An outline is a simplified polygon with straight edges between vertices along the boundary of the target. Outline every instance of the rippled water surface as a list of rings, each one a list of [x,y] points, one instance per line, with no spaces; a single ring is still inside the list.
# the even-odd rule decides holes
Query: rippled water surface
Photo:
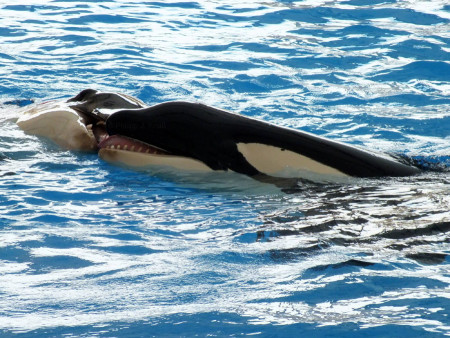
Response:
[[[5,336],[221,336],[238,335],[283,336],[450,336],[450,98],[450,7],[446,1],[353,0],[349,1],[118,1],[29,0],[27,5],[0,0],[0,335]],[[289,193],[235,174],[219,173],[204,175],[171,171],[134,172],[102,162],[95,153],[66,152],[48,141],[24,134],[14,123],[20,105],[72,96],[88,87],[131,94],[150,104],[173,100],[196,101],[378,151],[399,154],[432,169],[412,178],[356,179],[341,183],[304,183]]]

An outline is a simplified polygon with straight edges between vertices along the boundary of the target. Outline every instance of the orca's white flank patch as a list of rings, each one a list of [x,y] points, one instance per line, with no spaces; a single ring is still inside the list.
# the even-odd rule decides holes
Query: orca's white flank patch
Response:
[[[308,171],[314,173],[326,175],[347,176],[339,170],[323,164],[307,157],[291,151],[268,145],[256,143],[237,143],[238,150],[243,154],[247,161],[259,171],[266,174],[274,176],[280,173],[290,171],[294,174],[296,170],[301,171]]]

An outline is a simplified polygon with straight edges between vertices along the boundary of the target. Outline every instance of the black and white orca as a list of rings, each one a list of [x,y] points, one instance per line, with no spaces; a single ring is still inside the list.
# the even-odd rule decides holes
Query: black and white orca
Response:
[[[387,176],[406,176],[420,173],[419,169],[389,156],[368,151],[301,131],[283,127],[201,104],[186,102],[167,102],[149,107],[140,101],[127,95],[86,90],[65,102],[69,109],[83,116],[83,123],[93,130],[100,156],[107,161],[141,169],[156,165],[174,167],[180,169],[208,171],[232,171],[261,180],[261,177],[282,177],[301,178],[309,173],[328,176],[380,177]]]

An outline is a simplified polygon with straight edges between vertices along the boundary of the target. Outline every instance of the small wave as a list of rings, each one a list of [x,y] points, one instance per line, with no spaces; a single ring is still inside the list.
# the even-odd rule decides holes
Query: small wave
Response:
[[[426,172],[439,172],[443,173],[446,172],[450,172],[450,156],[409,156],[402,154],[404,155],[396,155],[400,160],[406,164],[414,166]]]

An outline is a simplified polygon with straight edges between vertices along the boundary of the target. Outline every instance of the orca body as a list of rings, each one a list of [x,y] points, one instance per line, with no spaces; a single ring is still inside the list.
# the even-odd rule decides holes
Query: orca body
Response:
[[[100,157],[107,161],[138,169],[145,169],[157,165],[197,171],[232,171],[243,174],[264,182],[275,182],[271,179],[278,177],[300,179],[321,176],[345,177],[349,176],[360,177],[404,176],[418,174],[420,170],[388,156],[368,151],[301,131],[277,126],[269,123],[200,104],[185,102],[167,102],[149,107],[136,98],[124,94],[100,92],[88,89],[65,101],[53,101],[33,106],[25,111],[17,123],[25,132],[46,137],[65,148],[75,150],[98,150]]]
[[[297,130],[281,127],[268,123],[228,112],[201,104],[185,102],[169,102],[142,109],[124,110],[118,111],[109,116],[106,121],[106,130],[109,135],[120,135],[137,140],[156,147],[171,155],[197,160],[213,170],[230,170],[253,177],[263,174],[276,176],[285,168],[331,175],[364,177],[403,176],[417,174],[419,169],[399,162],[391,158],[373,153]]]

